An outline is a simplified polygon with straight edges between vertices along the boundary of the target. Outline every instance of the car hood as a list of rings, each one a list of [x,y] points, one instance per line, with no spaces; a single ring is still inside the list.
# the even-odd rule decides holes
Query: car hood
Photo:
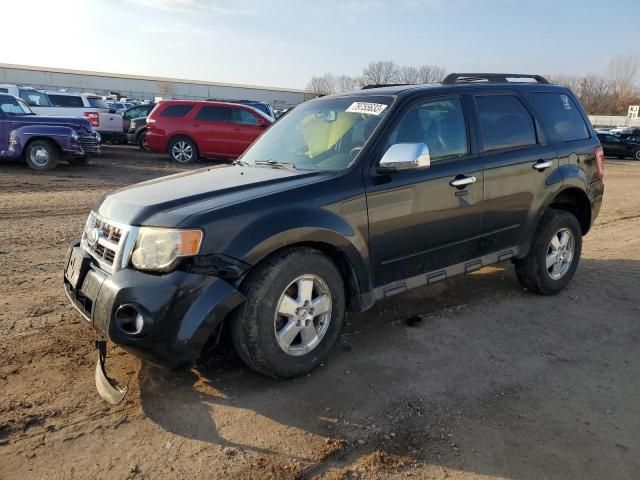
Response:
[[[78,117],[49,116],[29,115],[22,116],[13,116],[9,118],[14,127],[25,125],[45,125],[66,126],[84,132],[91,132],[92,128],[90,123],[87,119]]]
[[[271,194],[328,178],[336,174],[332,172],[316,172],[268,167],[248,167],[238,165],[224,168],[207,168],[169,176],[137,184],[115,192],[104,197],[97,208],[99,215],[115,222],[130,225],[141,225],[167,227],[175,227],[190,216],[208,210],[213,210]]]

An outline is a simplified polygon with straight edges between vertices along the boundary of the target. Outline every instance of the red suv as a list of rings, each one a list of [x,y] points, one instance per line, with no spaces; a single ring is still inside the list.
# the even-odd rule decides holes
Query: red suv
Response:
[[[168,153],[175,162],[188,163],[195,161],[200,157],[238,158],[246,149],[273,121],[257,109],[244,105],[221,102],[177,100],[161,101],[151,112],[147,120],[147,143],[150,151],[157,153]]]

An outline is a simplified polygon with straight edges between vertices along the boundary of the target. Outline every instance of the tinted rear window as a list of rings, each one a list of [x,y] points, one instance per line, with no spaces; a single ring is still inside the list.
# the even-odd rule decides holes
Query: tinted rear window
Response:
[[[573,99],[569,95],[558,93],[533,93],[532,100],[536,111],[547,127],[553,140],[567,142],[586,139],[590,138],[589,130]]]
[[[483,151],[522,147],[536,144],[536,133],[533,119],[520,100],[515,95],[490,95],[475,97],[479,117],[479,121],[483,147]]]
[[[161,114],[162,117],[183,117],[191,111],[193,107],[192,105],[170,105],[163,110]]]
[[[89,103],[91,107],[96,108],[102,108],[107,109],[109,108],[105,101],[100,97],[87,97]]]
[[[84,107],[84,104],[80,96],[64,95],[48,94],[49,99],[54,106],[65,107]]]
[[[205,121],[220,122],[226,122],[228,117],[228,108],[224,107],[212,106],[203,106],[197,114],[196,119]]]

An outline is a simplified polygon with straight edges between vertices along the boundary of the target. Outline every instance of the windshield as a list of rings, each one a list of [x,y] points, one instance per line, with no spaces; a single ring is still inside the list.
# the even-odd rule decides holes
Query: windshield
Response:
[[[266,162],[280,162],[289,164],[298,169],[336,171],[346,169],[353,161],[387,113],[394,99],[387,96],[357,96],[320,99],[301,104],[267,130],[242,157],[242,161],[251,165],[260,165]]]
[[[51,103],[46,95],[42,92],[36,90],[26,89],[19,89],[19,96],[30,106],[51,106]]]
[[[5,113],[9,115],[27,115],[34,114],[29,107],[23,100],[16,98],[0,98],[0,109]]]

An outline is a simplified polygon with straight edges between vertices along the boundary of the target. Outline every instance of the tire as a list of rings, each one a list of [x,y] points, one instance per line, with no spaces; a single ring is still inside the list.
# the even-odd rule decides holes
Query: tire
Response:
[[[319,365],[329,354],[336,342],[343,324],[345,308],[345,296],[344,283],[339,270],[331,260],[317,250],[305,247],[286,250],[266,260],[252,272],[242,286],[241,290],[247,299],[234,313],[231,319],[231,333],[234,349],[244,362],[255,371],[274,378],[291,378],[307,373]],[[319,315],[307,308],[314,305],[326,312]],[[301,301],[306,298],[316,301],[306,304]],[[290,316],[280,315],[285,310]],[[288,342],[286,332],[291,332]],[[303,337],[303,330],[309,336]],[[299,285],[305,286],[302,290]]]
[[[186,164],[195,162],[198,158],[198,152],[197,147],[193,141],[187,137],[177,137],[171,140],[169,148],[169,154],[172,160],[177,163]]]
[[[75,157],[68,157],[67,160],[69,164],[76,166],[86,165],[89,161],[89,158],[86,154],[85,156]]]
[[[35,140],[29,144],[25,150],[25,159],[30,168],[37,171],[47,171],[56,167],[59,160],[59,152],[55,145],[49,141],[45,140]]]
[[[143,130],[138,136],[137,143],[138,147],[141,151],[148,152],[150,151],[148,146],[146,142],[146,130]]]
[[[640,161],[640,149],[637,149],[633,154],[633,158],[636,160]]]
[[[580,259],[582,243],[582,233],[580,225],[576,217],[571,213],[561,210],[550,209],[544,214],[537,227],[534,240],[527,256],[514,262],[517,277],[522,286],[528,290],[544,295],[552,295],[558,293],[570,282],[574,275]],[[557,248],[564,243],[564,234],[568,235],[565,251]],[[547,261],[557,260],[549,268]]]

